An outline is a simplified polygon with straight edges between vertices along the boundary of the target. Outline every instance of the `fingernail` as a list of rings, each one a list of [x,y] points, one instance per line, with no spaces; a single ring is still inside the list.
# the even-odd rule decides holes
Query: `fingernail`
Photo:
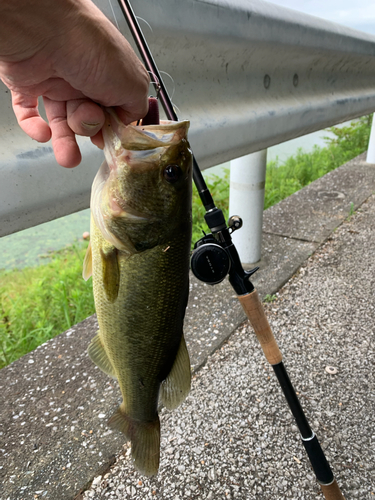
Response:
[[[94,123],[81,122],[83,128],[85,128],[87,130],[91,131],[100,126],[100,122]]]

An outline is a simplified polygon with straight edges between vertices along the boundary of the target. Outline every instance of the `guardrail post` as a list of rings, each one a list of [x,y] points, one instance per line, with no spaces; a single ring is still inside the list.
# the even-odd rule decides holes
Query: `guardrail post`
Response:
[[[375,164],[375,115],[374,113],[372,124],[367,153],[366,162],[369,163]]]
[[[267,149],[254,153],[231,161],[230,176],[230,192],[229,215],[239,215],[243,220],[243,227],[234,233],[232,237],[240,256],[241,262],[249,264],[259,261],[261,257],[261,245],[264,202]]]

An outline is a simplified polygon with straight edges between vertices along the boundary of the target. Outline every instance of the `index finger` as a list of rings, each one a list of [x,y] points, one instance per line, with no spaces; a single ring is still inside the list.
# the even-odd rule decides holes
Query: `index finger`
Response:
[[[51,137],[51,129],[39,114],[38,105],[38,98],[35,96],[31,96],[14,91],[11,91],[13,109],[18,123],[24,132],[33,139],[39,142],[47,142]]]

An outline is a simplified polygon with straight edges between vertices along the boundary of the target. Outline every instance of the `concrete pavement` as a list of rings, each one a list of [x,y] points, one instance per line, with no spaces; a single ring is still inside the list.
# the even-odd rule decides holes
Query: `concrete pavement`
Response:
[[[185,331],[195,374],[192,391],[186,402],[174,412],[162,411],[162,443],[160,472],[155,479],[145,479],[134,471],[129,458],[129,450],[121,435],[108,430],[105,421],[118,405],[119,389],[87,359],[86,348],[96,329],[95,317],[90,318],[0,371],[0,450],[0,498],[14,500],[37,498],[59,499],[88,498],[148,498],[183,499],[187,498],[306,499],[322,498],[306,459],[292,418],[278,386],[249,327],[231,287],[227,282],[211,288],[192,279]],[[254,282],[262,296],[278,294],[275,300],[267,305],[267,313],[284,356],[286,364],[311,424],[321,442],[346,498],[374,499],[375,441],[373,419],[375,408],[373,365],[375,239],[374,220],[375,165],[365,164],[363,155],[319,180],[265,212],[262,261]],[[353,208],[359,212],[346,221]]]

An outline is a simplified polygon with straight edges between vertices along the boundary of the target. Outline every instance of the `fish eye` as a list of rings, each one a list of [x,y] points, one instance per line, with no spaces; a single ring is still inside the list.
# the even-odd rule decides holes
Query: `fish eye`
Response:
[[[169,164],[164,170],[164,179],[168,182],[173,184],[173,183],[177,182],[180,178],[182,173],[181,169],[178,165],[174,164]]]

